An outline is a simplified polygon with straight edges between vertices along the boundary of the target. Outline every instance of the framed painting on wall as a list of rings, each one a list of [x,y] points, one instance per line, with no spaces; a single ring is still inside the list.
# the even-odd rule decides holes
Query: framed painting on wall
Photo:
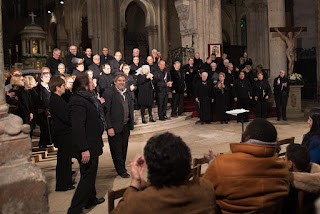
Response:
[[[214,52],[217,58],[221,58],[222,56],[222,51],[221,44],[208,44],[208,56],[211,56]]]

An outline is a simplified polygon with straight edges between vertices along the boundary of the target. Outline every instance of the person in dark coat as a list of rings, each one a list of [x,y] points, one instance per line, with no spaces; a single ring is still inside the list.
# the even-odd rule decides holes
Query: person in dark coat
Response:
[[[285,76],[285,71],[281,70],[279,75],[278,77],[274,79],[274,91],[276,107],[277,115],[277,120],[280,121],[282,115],[282,119],[286,121],[287,120],[286,115],[286,109],[288,97],[288,81],[286,77]]]
[[[84,63],[80,63],[78,64],[77,65],[75,70],[73,70],[72,75],[73,76],[78,76],[82,71],[83,73],[85,68]]]
[[[193,89],[191,88],[193,87],[192,82],[194,77],[196,73],[196,71],[194,69],[194,60],[193,58],[189,58],[188,64],[184,66],[183,67],[182,69],[185,75],[185,79],[187,91],[187,98],[190,99],[191,99]]]
[[[185,83],[185,79],[184,74],[181,68],[181,63],[178,61],[177,60],[174,64],[174,69],[170,71],[172,82],[172,110],[171,115],[172,117],[176,117],[182,115],[184,110],[184,92],[186,87]],[[178,109],[178,113],[177,111]]]
[[[106,65],[103,65],[103,71],[98,80],[97,85],[97,94],[98,92],[101,96],[103,94],[105,90],[111,87],[112,87],[113,83],[113,76],[111,74],[111,69],[109,65],[108,64],[104,64]]]
[[[262,72],[258,72],[257,76],[258,78],[258,79],[255,83],[254,88],[254,92],[255,100],[257,101],[256,106],[256,116],[259,118],[266,118],[267,116],[267,106],[268,100],[271,95],[271,89],[269,83],[264,77]]]
[[[150,72],[153,74],[157,71],[159,70],[158,63],[156,63],[153,61],[153,57],[152,56],[148,56],[147,59],[146,65],[149,65],[150,69]]]
[[[239,59],[240,62],[238,66],[237,65],[236,70],[238,73],[237,73],[239,77],[240,71],[244,71],[245,66],[246,68],[245,62],[243,57],[240,57],[240,61]]]
[[[24,77],[24,84],[26,91],[27,89],[31,100],[31,103],[33,111],[32,113],[33,115],[33,119],[31,122],[30,126],[31,130],[30,133],[30,137],[34,136],[33,135],[33,130],[34,130],[36,126],[37,116],[39,104],[39,96],[36,90],[37,86],[38,83],[36,81],[33,76],[29,75],[28,75]]]
[[[70,53],[66,56],[66,63],[67,69],[67,73],[71,75],[73,71],[78,63],[83,63],[84,61],[84,59],[80,57],[77,53],[77,47],[73,45],[71,45],[69,49]]]
[[[47,66],[50,70],[51,75],[54,75],[58,69],[58,65],[63,62],[59,59],[61,52],[61,50],[57,48],[56,48],[53,50],[52,57],[48,58],[46,62],[46,68]]]
[[[245,78],[248,79],[251,84],[251,86],[253,86],[255,81],[254,78],[254,73],[253,75],[252,67],[248,65],[247,64],[243,70],[245,74]]]
[[[130,74],[135,75],[137,70],[142,66],[142,62],[141,64],[140,61],[139,57],[133,57],[133,62],[134,63],[130,64]],[[135,76],[134,78],[136,78]]]
[[[200,68],[201,69],[203,62],[201,58],[200,59],[200,54],[199,53],[195,53],[194,62],[194,69],[199,72]]]
[[[228,67],[229,63],[230,63],[228,59],[224,59],[226,60],[222,60],[222,62],[218,65],[218,69],[220,72],[224,72],[225,74],[228,73]]]
[[[202,64],[201,69],[204,69],[208,74],[211,73],[211,65],[212,61],[211,57],[207,57],[206,62]]]
[[[201,70],[198,70],[193,80],[193,83],[191,83],[195,86],[199,84],[200,81],[201,83],[202,79],[201,74],[206,71],[202,70],[204,69],[199,69]],[[196,96],[195,98],[195,87],[193,87],[192,95],[192,99],[193,99],[195,103],[194,102],[196,110],[198,113],[199,115],[199,106],[195,100]]]
[[[93,63],[92,49],[91,48],[87,48],[85,52],[84,61],[84,66],[85,70],[88,70],[88,68],[92,63],[93,65]]]
[[[39,106],[37,118],[37,122],[40,127],[40,134],[39,147],[42,148],[46,148],[48,144],[49,145],[52,144],[50,129],[50,120],[49,103],[51,94],[50,91],[48,84],[51,78],[50,69],[46,67],[43,67],[41,71],[41,76],[40,74],[41,82],[37,87],[37,92],[39,96]]]
[[[144,116],[145,115],[145,111],[146,107],[148,109],[149,117],[149,122],[155,122],[155,121],[152,114],[152,109],[154,97],[154,90],[153,77],[154,75],[150,72],[150,68],[148,65],[144,65],[136,72],[140,75],[138,75],[137,82],[139,90],[138,97],[138,103],[141,107],[140,108],[142,120],[142,123],[147,123]]]
[[[242,109],[249,110],[250,108],[250,99],[252,99],[252,89],[251,84],[249,80],[245,78],[245,74],[244,71],[240,71],[239,78],[240,79],[235,80],[234,85],[232,89],[233,93],[233,97],[238,109],[244,108]],[[241,121],[245,122],[249,122],[248,115],[248,113],[243,113],[243,114],[237,116],[237,122],[241,122]]]
[[[144,60],[141,56],[140,58],[140,50],[138,48],[134,48],[133,50],[133,54],[130,60],[129,61],[129,65],[134,64],[133,58],[134,59],[136,57],[138,57],[139,61],[140,64],[144,64]]]
[[[126,64],[123,67],[123,72],[126,76],[126,84],[125,86],[127,90],[130,94],[132,98],[134,101],[134,105],[137,105],[137,100],[135,96],[135,91],[137,88],[137,83],[136,78],[135,80],[136,75],[132,75],[130,70],[130,66]]]
[[[218,83],[219,77],[219,73],[217,69],[217,65],[214,61],[212,64],[211,62],[211,75],[212,75],[210,79],[208,76],[208,80],[212,80],[210,81],[214,84],[212,85],[216,85],[217,81]]]
[[[77,214],[82,213],[82,207],[89,208],[93,206],[103,203],[105,199],[96,197],[96,190],[95,185],[99,159],[99,157],[103,152],[103,144],[102,135],[106,126],[103,109],[100,102],[92,92],[94,88],[92,78],[91,79],[86,72],[78,75],[74,83],[73,88],[74,95],[72,97],[69,103],[69,108],[71,121],[72,131],[71,135],[72,139],[72,155],[78,160],[80,167],[80,180],[68,211],[68,214]]]
[[[60,96],[66,101],[64,102],[69,103],[70,99],[72,95],[72,91],[74,80],[74,78],[70,76],[65,76],[67,77],[61,76],[60,76],[65,82],[65,93]]]
[[[208,73],[204,72],[201,74],[202,80],[202,81],[197,83],[195,87],[195,99],[196,101],[199,106],[199,115],[201,122],[201,124],[207,123],[209,125],[212,120],[212,104],[214,101],[213,88],[212,84],[208,79]]]
[[[165,61],[161,60],[159,63],[159,71],[155,72],[154,75],[155,88],[156,92],[158,107],[158,112],[159,120],[164,120],[168,119],[167,115],[166,114],[167,110],[168,98],[168,88],[173,86],[172,85],[171,76],[169,71],[165,68]]]
[[[225,80],[225,73],[221,72],[219,74],[219,82],[215,85],[214,90],[215,94],[215,98],[217,119],[219,120],[221,124],[225,123],[226,124],[228,123],[229,117],[226,113],[226,111],[230,110],[230,95],[231,91],[230,86]]]
[[[88,67],[89,69],[89,70],[93,71],[93,77],[94,79],[98,79],[99,78],[101,73],[101,69],[100,56],[98,55],[94,55],[93,58],[93,62],[95,62]]]
[[[133,130],[134,118],[134,112],[133,114],[134,107],[133,100],[128,91],[126,90],[125,85],[126,77],[124,73],[120,72],[114,75],[114,86],[108,89],[104,92],[103,97],[105,100],[104,107],[105,115],[107,126],[108,139],[111,153],[114,165],[117,172],[122,178],[129,178],[130,176],[127,172],[125,165],[127,153],[128,144],[128,140],[130,135],[130,130]]]
[[[245,51],[243,56],[244,60],[244,64],[246,65],[250,65],[251,67],[253,63],[251,58],[248,57],[248,53],[246,52]]]
[[[122,60],[122,56],[121,51],[120,53],[119,51],[115,53],[114,59],[110,60],[109,65],[110,63],[111,70],[111,74],[113,75],[118,72],[122,71],[123,67],[123,65],[126,63]]]
[[[49,109],[52,119],[51,123],[52,127],[52,136],[54,140],[55,147],[59,148],[58,149],[57,157],[56,176],[56,191],[67,191],[75,188],[72,184],[72,149],[71,126],[71,122],[69,117],[69,113],[67,104],[61,96],[61,95],[65,93],[65,81],[59,76],[53,76],[49,82],[49,86],[51,94],[49,105]]]
[[[114,57],[110,55],[109,54],[109,49],[106,47],[104,47],[102,51],[103,52],[101,56],[100,57],[100,61],[101,65],[108,64],[109,64],[112,59],[114,59]]]
[[[55,73],[54,75],[59,75],[62,76],[60,75],[64,76],[66,73],[65,65],[62,63],[61,62],[58,66],[58,68]]]

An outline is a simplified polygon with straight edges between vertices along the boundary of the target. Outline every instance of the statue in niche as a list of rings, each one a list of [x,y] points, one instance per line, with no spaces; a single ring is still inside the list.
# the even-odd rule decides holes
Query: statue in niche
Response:
[[[281,32],[280,32],[278,28],[274,28],[274,29],[286,43],[287,46],[286,55],[288,59],[288,74],[289,76],[293,74],[294,66],[294,61],[296,61],[295,45],[295,41],[296,39],[301,33],[303,29],[303,27],[301,27],[300,31],[294,36],[293,32],[288,32],[288,36],[286,36]]]

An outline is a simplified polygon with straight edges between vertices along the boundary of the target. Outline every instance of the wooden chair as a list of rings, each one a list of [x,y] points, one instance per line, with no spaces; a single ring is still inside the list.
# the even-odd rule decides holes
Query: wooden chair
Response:
[[[277,143],[278,150],[277,152],[279,157],[284,156],[286,152],[281,152],[281,146],[284,145],[289,144],[287,145],[292,144],[293,144],[295,139],[295,137],[290,137],[292,138],[282,139],[284,140],[279,140]]]
[[[115,204],[114,205],[115,200],[116,200],[123,197],[124,194],[128,187],[125,187],[127,188],[123,188],[118,190],[110,190],[108,193],[108,213],[111,213],[114,208]]]
[[[194,158],[193,161],[193,168],[199,165],[198,170],[197,168],[198,172],[198,177],[202,177],[204,175],[202,174],[201,173],[201,165],[205,164],[206,162],[205,158],[204,157],[202,158]]]

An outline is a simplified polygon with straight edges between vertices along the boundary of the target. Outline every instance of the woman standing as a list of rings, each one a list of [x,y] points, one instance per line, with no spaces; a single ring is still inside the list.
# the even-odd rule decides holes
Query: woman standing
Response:
[[[214,89],[216,97],[216,109],[217,119],[221,121],[220,122],[222,125],[223,123],[228,124],[229,117],[225,112],[229,110],[230,108],[230,85],[229,83],[225,81],[225,74],[222,72],[220,72],[219,75],[219,80],[217,84],[215,85]]]
[[[53,143],[51,141],[50,128],[49,130],[50,126],[49,116],[50,116],[49,108],[50,94],[51,96],[50,90],[48,84],[50,80],[51,76],[49,67],[43,67],[41,71],[41,77],[40,75],[41,82],[37,87],[37,92],[39,96],[39,106],[37,118],[37,122],[40,127],[40,134],[39,147],[42,148],[46,148],[48,144],[49,145]]]
[[[308,123],[310,127],[310,131],[306,134],[302,142],[302,145],[304,145],[309,149],[310,153],[310,161],[315,163],[320,164],[320,137],[320,108],[312,108],[310,111],[309,120],[308,118]]]
[[[255,100],[257,101],[256,106],[256,117],[261,118],[266,118],[267,116],[267,106],[268,100],[271,95],[271,89],[269,84],[267,80],[263,78],[265,77],[264,76],[262,72],[258,72],[257,76],[258,78],[258,79],[255,83],[254,88],[254,92]]]
[[[149,122],[155,122],[152,115],[152,107],[154,98],[153,97],[154,91],[153,78],[153,74],[151,74],[149,65],[145,65],[138,69],[137,72],[138,78],[137,80],[139,89],[138,98],[138,103],[141,107],[140,106],[142,121],[142,123],[147,123],[144,116],[145,114],[145,109],[148,108],[149,118]]]
[[[30,136],[31,138],[33,134],[33,130],[34,130],[36,125],[37,115],[39,103],[39,96],[36,90],[36,88],[38,84],[34,78],[34,77],[29,75],[24,77],[24,85],[26,90],[28,90],[29,96],[30,96],[33,113],[33,119],[30,125],[31,130],[30,132]]]
[[[130,92],[131,96],[134,101],[134,105],[137,106],[137,100],[135,96],[135,91],[137,88],[136,83],[137,85],[135,78],[134,80],[134,76],[131,74],[130,66],[126,64],[123,67],[123,71],[126,76],[126,86],[125,86],[128,91]]]

